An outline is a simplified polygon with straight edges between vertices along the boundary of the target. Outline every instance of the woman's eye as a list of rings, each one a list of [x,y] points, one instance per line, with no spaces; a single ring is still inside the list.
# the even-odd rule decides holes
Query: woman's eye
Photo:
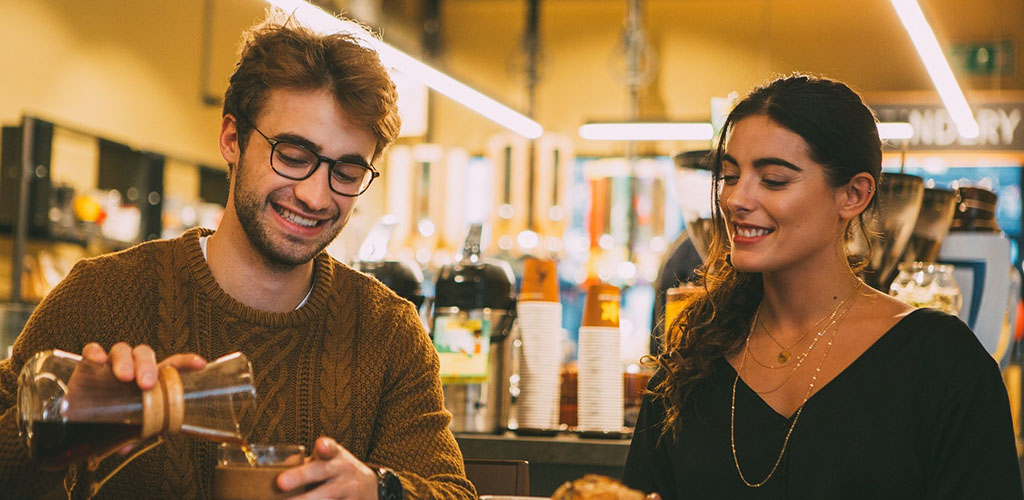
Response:
[[[767,178],[763,178],[762,181],[765,185],[772,188],[776,188],[785,186],[789,182],[784,180],[779,180]]]
[[[733,185],[738,181],[739,177],[740,176],[734,175],[723,175],[721,178],[724,184],[729,185]]]

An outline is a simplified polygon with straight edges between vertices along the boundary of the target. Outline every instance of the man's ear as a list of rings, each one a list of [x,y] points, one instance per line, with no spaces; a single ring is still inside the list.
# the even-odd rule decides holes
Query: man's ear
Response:
[[[867,208],[874,196],[876,196],[876,185],[873,177],[868,172],[860,172],[852,177],[850,181],[839,189],[837,200],[839,203],[839,208],[840,216],[845,220],[851,220],[855,218]]]
[[[219,148],[223,158],[229,165],[237,165],[240,155],[240,150],[237,126],[237,120],[233,114],[224,114],[219,137]]]

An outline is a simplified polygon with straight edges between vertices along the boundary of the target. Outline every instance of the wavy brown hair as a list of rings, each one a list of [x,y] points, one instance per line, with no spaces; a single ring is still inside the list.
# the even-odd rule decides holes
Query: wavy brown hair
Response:
[[[231,114],[236,117],[240,150],[245,150],[253,125],[249,120],[257,120],[268,98],[269,91],[275,89],[312,90],[326,89],[330,91],[353,124],[372,133],[377,141],[372,160],[377,160],[385,148],[397,138],[400,127],[396,87],[375,51],[363,46],[353,37],[343,33],[319,34],[303,26],[276,9],[268,9],[267,20],[251,28],[243,34],[240,54],[225,94],[222,115]]]
[[[657,367],[660,373],[649,393],[665,407],[662,435],[676,436],[681,424],[680,414],[704,386],[714,360],[738,352],[747,336],[752,317],[763,296],[762,274],[740,271],[731,266],[725,222],[720,211],[720,198],[722,159],[731,129],[740,120],[753,116],[764,116],[802,137],[806,144],[810,158],[824,166],[826,182],[833,188],[844,186],[858,173],[867,172],[878,182],[881,172],[881,146],[874,115],[857,93],[841,82],[807,75],[793,75],[780,78],[755,89],[734,107],[724,124],[716,148],[710,153],[713,176],[713,232],[706,261],[698,272],[698,283],[702,286],[687,302],[679,316],[666,330],[665,349],[661,354],[646,358],[647,364]],[[851,269],[863,268],[863,257],[848,256]],[[845,233],[847,244],[856,231],[852,220]],[[855,221],[864,231],[864,212]],[[873,209],[877,201],[875,196],[865,213]]]

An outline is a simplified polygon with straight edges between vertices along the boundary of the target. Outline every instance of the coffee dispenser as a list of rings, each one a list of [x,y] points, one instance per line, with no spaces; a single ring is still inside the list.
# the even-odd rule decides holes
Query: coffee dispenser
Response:
[[[357,261],[353,263],[353,268],[366,274],[374,277],[397,294],[413,303],[418,310],[424,302],[421,287],[423,280],[423,273],[417,265],[402,259],[389,258],[387,251],[396,222],[396,218],[392,215],[385,215],[373,226],[364,240],[359,250]]]
[[[418,310],[424,301],[421,288],[423,273],[417,266],[407,261],[399,259],[390,259],[377,261],[358,261],[352,266],[357,270],[374,277],[401,297],[411,301]]]
[[[515,301],[513,272],[508,262],[480,258],[482,225],[473,224],[457,262],[442,267],[436,278],[435,295],[431,317],[431,335],[440,360],[446,410],[453,415],[451,426],[454,432],[498,433],[505,429],[511,397],[509,390],[511,370],[511,328]]]

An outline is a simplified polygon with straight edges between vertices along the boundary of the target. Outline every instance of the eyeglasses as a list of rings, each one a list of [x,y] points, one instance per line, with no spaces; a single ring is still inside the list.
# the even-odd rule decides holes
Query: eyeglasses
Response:
[[[271,168],[280,176],[293,180],[303,180],[309,178],[322,163],[327,163],[329,170],[328,183],[332,191],[343,196],[354,197],[361,195],[380,174],[372,165],[355,163],[350,160],[337,160],[320,155],[299,144],[270,138],[256,127],[251,120],[246,119],[253,127],[271,146]]]

